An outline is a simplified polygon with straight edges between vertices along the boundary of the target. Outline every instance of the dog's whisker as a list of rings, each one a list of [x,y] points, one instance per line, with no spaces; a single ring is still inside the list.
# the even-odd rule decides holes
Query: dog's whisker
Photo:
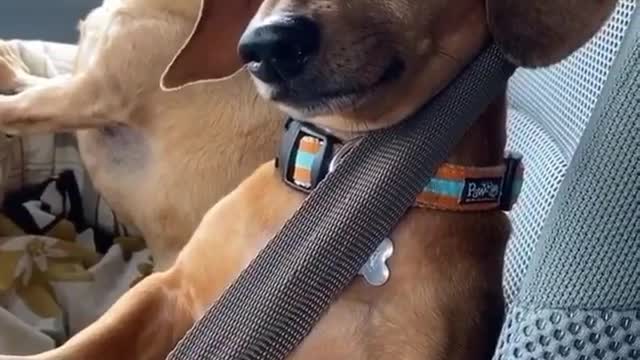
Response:
[[[452,55],[441,48],[436,48],[435,50],[437,55],[444,57],[452,61],[457,62],[461,62],[461,60],[455,56],[453,55]]]
[[[384,32],[376,31],[373,31],[366,33],[359,36],[353,39],[349,45],[352,46],[357,45],[357,44],[370,39],[375,38],[379,38],[384,35]]]

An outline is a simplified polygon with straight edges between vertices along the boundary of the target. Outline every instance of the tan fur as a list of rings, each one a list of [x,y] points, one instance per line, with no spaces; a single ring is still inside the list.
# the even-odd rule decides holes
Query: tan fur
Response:
[[[503,315],[502,280],[503,256],[509,232],[508,218],[501,212],[455,213],[414,208],[408,212],[390,236],[394,241],[396,252],[390,261],[391,279],[383,287],[370,287],[359,277],[332,306],[313,331],[288,359],[296,360],[344,359],[355,360],[445,360],[491,359]],[[97,323],[57,350],[32,358],[41,360],[120,359],[161,359],[183,334],[188,324],[199,318],[210,303],[215,301],[301,204],[305,196],[283,184],[272,163],[267,163],[211,209],[171,269],[144,280]],[[350,109],[312,118],[320,123],[348,132],[353,129],[380,126],[396,122],[412,108],[425,101],[453,76],[487,39],[484,3],[480,0],[447,1],[433,0],[352,0],[265,0],[252,26],[264,19],[285,11],[301,12],[323,23],[326,48],[339,47],[368,31],[365,25],[373,27],[373,37],[381,37],[380,44],[344,50],[341,55],[369,66],[370,71],[378,73],[383,66],[377,62],[391,57],[386,51],[403,50],[408,72],[382,89],[376,99],[391,98],[386,107],[367,101]],[[496,165],[501,161],[505,144],[506,96],[502,95],[487,108],[450,156],[450,162],[465,165]],[[323,76],[328,83],[335,76],[366,80],[371,74],[348,69]],[[341,59],[321,56],[307,71],[320,72]],[[163,339],[148,349],[128,344],[150,344],[155,339]],[[195,81],[190,77],[173,79],[174,84]],[[263,93],[268,95],[269,89],[261,84]],[[185,60],[198,61],[187,54]],[[394,38],[384,47],[386,38]],[[422,85],[426,94],[417,90]]]
[[[336,1],[329,0],[307,1],[272,1],[266,0],[254,18],[250,28],[277,14],[292,13],[305,15],[322,24],[331,24],[323,28],[324,41],[319,53],[311,60],[303,80],[310,87],[336,86],[371,87],[382,75],[394,57],[401,57],[406,69],[401,78],[378,88],[353,107],[334,109],[326,113],[310,114],[300,109],[279,103],[282,109],[297,116],[336,130],[351,131],[365,131],[390,125],[411,114],[429,98],[441,90],[478,51],[489,37],[486,21],[484,0],[460,0],[456,1],[436,0],[423,1],[401,0],[390,1],[382,0]],[[258,90],[268,99],[271,95],[267,86],[257,81]]]
[[[82,158],[96,187],[122,220],[139,228],[146,239],[159,268],[167,268],[192,234],[204,214],[216,201],[229,192],[261,163],[270,159],[276,151],[282,115],[258,97],[247,74],[242,72],[223,82],[189,86],[173,92],[160,91],[159,78],[195,25],[200,4],[198,0],[107,0],[103,6],[93,11],[80,26],[81,36],[77,54],[75,74],[71,77],[51,79],[38,78],[26,72],[24,66],[5,43],[0,44],[0,88],[22,91],[18,96],[0,97],[0,130],[22,133],[76,130]],[[227,23],[243,28],[254,13],[239,8],[237,12],[225,12]],[[237,58],[235,49],[219,50],[219,58]]]

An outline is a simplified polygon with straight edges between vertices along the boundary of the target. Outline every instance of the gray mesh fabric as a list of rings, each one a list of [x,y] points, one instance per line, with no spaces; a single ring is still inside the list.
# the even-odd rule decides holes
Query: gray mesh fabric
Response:
[[[285,358],[309,332],[328,306],[353,279],[380,243],[391,231],[414,201],[424,184],[462,136],[470,124],[498,93],[503,92],[514,68],[504,60],[500,51],[494,46],[489,49],[426,107],[402,125],[368,134],[306,200],[301,208],[205,315],[187,334],[172,353],[168,359],[258,359],[273,360]]]
[[[577,149],[533,255],[530,269],[523,281],[522,288],[508,314],[496,359],[640,359],[640,121],[640,14],[636,11],[625,40],[587,128]]]
[[[621,66],[616,68],[610,87],[604,90],[601,108],[596,111],[583,140],[575,156],[575,164],[569,170],[565,184],[560,190],[562,195],[554,206],[532,262],[532,270],[528,273],[518,298],[521,302],[552,307],[566,307],[570,306],[616,308],[634,306],[640,307],[640,120],[640,30],[640,21],[635,23],[635,32],[629,36],[630,48],[621,54]]]
[[[518,70],[510,82],[510,99],[509,148],[523,153],[526,167],[526,178],[518,205],[511,214],[514,231],[507,252],[505,266],[505,290],[507,302],[511,303],[520,288],[520,284],[528,268],[532,253],[566,170],[599,97],[634,11],[637,5],[635,0],[621,0],[612,18],[593,40],[561,64],[540,70]]]

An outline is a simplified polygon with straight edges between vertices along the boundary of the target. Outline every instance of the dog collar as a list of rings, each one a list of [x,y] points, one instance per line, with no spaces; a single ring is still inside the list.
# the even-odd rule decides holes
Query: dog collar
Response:
[[[454,165],[446,163],[442,165],[417,197],[415,207],[449,211],[483,211],[498,210],[509,211],[516,202],[521,190],[524,171],[520,155],[516,153],[508,153],[501,165],[489,167],[474,167]],[[343,154],[354,145],[354,141],[346,142],[311,124],[289,119],[286,124],[283,138],[276,161],[276,165],[284,182],[289,186],[303,192],[308,193],[314,190],[340,160]]]

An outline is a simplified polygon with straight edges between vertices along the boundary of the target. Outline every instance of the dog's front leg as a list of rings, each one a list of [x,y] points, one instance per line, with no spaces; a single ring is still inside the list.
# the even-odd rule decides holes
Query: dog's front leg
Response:
[[[120,96],[114,96],[109,87],[100,77],[92,73],[88,73],[65,77],[52,78],[30,87],[18,94],[7,96],[0,96],[0,130],[12,134],[24,134],[29,133],[63,131],[102,126],[121,116],[125,116],[127,109],[122,102]]]
[[[171,350],[192,324],[194,320],[185,298],[180,290],[181,278],[174,272],[154,274],[142,281],[128,292],[108,311],[97,321],[79,333],[59,348],[39,355],[24,357],[0,356],[0,360],[121,360],[164,360]]]
[[[0,40],[0,95],[0,113],[0,130],[10,133],[24,133],[61,131],[101,125],[112,114],[114,101],[114,96],[104,95],[109,88],[105,79],[90,72],[76,76],[67,75],[50,78],[43,77],[32,74],[20,55],[14,44]]]

